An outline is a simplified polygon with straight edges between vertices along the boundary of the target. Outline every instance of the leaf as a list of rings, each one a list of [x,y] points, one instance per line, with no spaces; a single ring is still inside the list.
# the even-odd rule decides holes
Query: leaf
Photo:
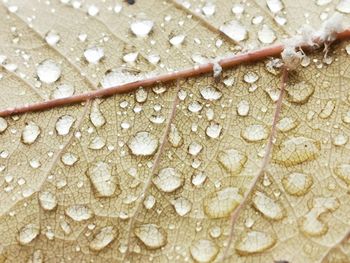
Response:
[[[209,261],[244,262],[345,262],[348,258],[349,208],[349,107],[347,42],[332,44],[327,56],[321,51],[312,52],[302,65],[282,79],[281,61],[269,59],[225,70],[218,79],[209,74],[139,89],[129,94],[120,94],[75,105],[0,119],[0,231],[0,262],[54,262],[58,261],[131,262],[155,261],[160,262]],[[151,1],[140,0],[131,6],[125,1],[9,1],[0,5],[0,59],[1,109],[79,94],[190,67],[194,65],[284,40],[286,36],[293,36],[303,23],[309,23],[315,27],[335,11],[349,13],[348,1],[251,1],[247,2]]]

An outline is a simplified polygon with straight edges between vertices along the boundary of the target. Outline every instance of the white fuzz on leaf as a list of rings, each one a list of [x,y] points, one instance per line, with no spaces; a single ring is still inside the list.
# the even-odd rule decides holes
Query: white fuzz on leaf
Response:
[[[282,58],[286,67],[290,70],[295,70],[300,64],[302,57],[303,59],[303,55],[300,51],[296,51],[294,46],[286,46],[281,54],[281,56]]]
[[[323,22],[323,23],[320,30],[316,33],[316,37],[318,37],[321,42],[331,42],[335,40],[336,38],[337,33],[341,32],[344,28],[343,23],[343,17],[344,16],[339,13],[334,13],[330,18]]]

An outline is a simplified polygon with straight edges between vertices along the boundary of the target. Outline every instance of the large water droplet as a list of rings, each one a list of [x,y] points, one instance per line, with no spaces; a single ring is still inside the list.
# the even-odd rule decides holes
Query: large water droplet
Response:
[[[156,137],[150,133],[148,132],[142,131],[137,133],[126,143],[131,151],[134,155],[141,156],[148,156],[153,155],[156,151],[158,147],[158,141]]]
[[[235,20],[233,20],[231,21],[226,23],[220,26],[220,30],[229,37],[234,40],[238,42],[242,41],[246,39],[248,34],[246,28],[239,22]]]
[[[65,116],[61,116],[57,121],[55,125],[56,130],[58,134],[59,135],[63,136],[68,134],[69,133],[72,126],[75,121],[75,118],[69,115],[63,115]]]
[[[241,135],[246,141],[251,142],[257,142],[268,138],[268,131],[266,127],[262,125],[258,124],[252,124],[254,125],[247,126],[241,133]]]
[[[302,137],[291,137],[291,138],[283,142],[278,149],[274,155],[273,159],[277,162],[287,166],[291,166],[302,163],[306,161],[310,161],[315,159],[318,155],[321,149],[320,142],[308,138]]]
[[[298,104],[303,104],[307,102],[314,92],[314,86],[308,84],[304,82],[300,82],[296,84],[291,86],[288,86],[287,91],[288,95],[287,98],[290,102]]]
[[[104,162],[100,161],[101,162],[94,163],[88,168],[87,173],[88,176],[98,196],[105,197],[109,197],[114,195],[116,191],[118,186],[118,182],[116,174],[112,171],[112,167],[108,164]]]
[[[211,86],[207,86],[200,88],[200,93],[205,100],[214,101],[220,99],[222,97],[222,93],[217,89]]]
[[[244,166],[247,160],[247,156],[243,153],[238,151],[237,150],[232,148],[233,149],[229,149],[225,150],[219,152],[217,159],[222,166],[232,175],[236,175],[240,173]]]
[[[26,144],[30,145],[30,144],[34,143],[39,136],[41,132],[40,128],[36,123],[32,122],[28,122],[22,132],[22,134],[21,138],[23,143]]]
[[[60,78],[61,74],[61,68],[59,64],[54,61],[50,59],[47,59],[40,63],[37,67],[37,75],[42,82],[50,84],[56,81]]]
[[[72,85],[68,84],[61,84],[54,90],[52,94],[52,98],[55,99],[65,98],[73,95],[75,91],[74,87]]]
[[[283,186],[287,193],[293,195],[297,196],[301,196],[307,193],[311,187],[313,183],[313,179],[311,175],[298,172],[292,172],[285,176],[282,181]]]
[[[276,37],[275,33],[269,26],[265,25],[263,25],[262,29],[258,31],[258,38],[261,42],[265,44],[269,44],[273,43],[276,39]]]
[[[96,251],[100,251],[106,247],[116,238],[117,232],[112,226],[109,226],[102,228],[99,233],[95,235],[94,239],[91,241],[89,245],[90,249]]]
[[[131,30],[134,34],[135,35],[139,37],[146,37],[151,31],[153,27],[154,23],[153,21],[149,20],[139,20],[141,21],[136,21],[131,24]]]
[[[207,196],[204,200],[203,204],[204,210],[208,217],[213,218],[220,218],[224,217],[229,216],[234,209],[238,206],[241,201],[243,197],[239,192],[238,188],[228,187],[213,193]]]
[[[182,177],[181,173],[180,173],[174,168],[169,167],[167,168],[163,168],[159,173],[153,180],[154,183],[161,191],[166,192],[172,192],[176,190],[182,186],[184,182],[184,180]]]
[[[251,254],[260,253],[274,246],[276,242],[276,238],[270,234],[265,232],[257,231],[251,231],[244,233],[240,238],[235,245],[235,248],[238,253],[242,255],[247,255]]]
[[[56,197],[53,193],[46,191],[39,193],[39,200],[41,207],[45,210],[51,211],[51,210],[55,209],[57,205],[57,201]]]
[[[253,198],[253,204],[255,208],[259,211],[266,217],[270,219],[277,220],[282,219],[284,216],[284,211],[280,204],[263,193],[261,192],[256,192]]]
[[[56,32],[52,30],[50,31],[45,35],[45,39],[48,44],[52,46],[56,45],[60,40],[60,35]]]
[[[25,245],[26,245],[32,242],[39,234],[40,229],[38,225],[34,224],[28,224],[20,229],[18,235],[18,240],[20,244]]]
[[[183,216],[187,214],[191,211],[192,207],[192,203],[187,199],[183,197],[179,197],[171,202],[175,209],[178,215]]]
[[[216,257],[219,251],[218,247],[213,241],[205,239],[201,239],[191,244],[190,251],[191,255],[196,262],[206,263],[207,262],[212,262]]]
[[[87,206],[83,205],[73,205],[65,209],[65,214],[75,221],[79,222],[90,219],[93,215],[92,211]]]
[[[134,229],[134,233],[145,246],[150,249],[156,249],[161,247],[165,245],[167,241],[167,237],[166,233],[163,228],[162,228],[155,224],[144,224],[139,226]]]
[[[93,47],[86,49],[84,52],[84,56],[87,62],[91,63],[92,64],[97,64],[104,56],[104,52],[103,48],[99,47]]]

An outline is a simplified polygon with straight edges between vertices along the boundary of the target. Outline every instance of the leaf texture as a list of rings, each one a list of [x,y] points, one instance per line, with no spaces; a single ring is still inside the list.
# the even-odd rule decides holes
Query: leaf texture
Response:
[[[141,88],[132,93],[88,101],[82,104],[0,119],[0,262],[220,262],[348,262],[350,158],[348,141],[350,117],[348,46],[345,42],[332,45],[327,57],[322,51],[311,53],[298,69],[289,73],[271,154],[265,150],[271,135],[279,95],[282,71],[278,61],[271,59],[226,70],[217,78],[207,75],[157,85],[149,89]],[[286,37],[294,35],[303,23],[309,23],[315,27],[335,11],[349,13],[350,7],[348,1],[222,1],[137,1],[131,6],[125,1],[83,1],[71,0],[33,1],[7,0],[0,5],[0,62],[1,109],[85,92],[188,67],[245,50],[283,41]],[[249,186],[261,171],[257,185],[247,194]],[[232,215],[243,201],[245,206],[235,219]],[[137,36],[136,32],[149,31],[145,36]],[[267,156],[270,161],[266,166],[263,161]]]

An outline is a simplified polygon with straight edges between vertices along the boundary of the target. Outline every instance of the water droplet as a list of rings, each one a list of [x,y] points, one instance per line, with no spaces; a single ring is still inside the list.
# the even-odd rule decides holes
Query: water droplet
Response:
[[[237,15],[241,15],[244,11],[244,5],[240,4],[235,4],[232,8],[231,10],[233,14]]]
[[[90,242],[89,247],[92,250],[96,251],[100,251],[106,247],[116,238],[117,232],[112,226],[109,226],[102,228],[99,233],[95,235],[94,239]]]
[[[163,228],[162,228],[155,224],[144,224],[139,226],[134,229],[134,232],[137,237],[147,248],[152,249],[157,249],[164,246],[165,245],[167,241],[167,237],[166,233]]]
[[[142,103],[146,101],[148,96],[148,92],[143,88],[139,88],[136,92],[135,97],[136,101],[140,103]]]
[[[283,2],[282,4],[281,0],[266,0],[267,5],[271,12],[276,13],[277,13],[283,9]]]
[[[222,93],[217,89],[211,86],[207,86],[200,88],[200,93],[205,100],[214,101],[220,99],[222,97]]]
[[[221,133],[222,129],[222,126],[221,125],[217,123],[211,122],[209,126],[206,129],[206,135],[211,138],[215,139],[219,137]]]
[[[284,117],[278,122],[277,127],[280,131],[285,132],[289,131],[297,127],[299,123],[298,121],[289,117]]]
[[[270,219],[277,220],[278,220],[282,219],[285,215],[284,216],[284,211],[280,204],[263,193],[261,192],[256,192],[253,198],[253,204],[255,208],[259,211],[266,217]]]
[[[242,255],[248,255],[258,253],[260,253],[274,246],[276,242],[276,238],[270,234],[265,232],[257,231],[248,231],[250,232],[245,232],[240,238],[235,245],[235,248],[238,253]]]
[[[90,219],[93,215],[92,211],[86,206],[84,205],[73,205],[65,209],[65,214],[75,221],[79,222]]]
[[[74,94],[75,90],[73,86],[69,84],[61,84],[54,90],[52,94],[52,98],[55,99],[66,98],[72,96]]]
[[[257,73],[253,72],[249,71],[251,72],[247,72],[243,77],[243,78],[245,82],[250,84],[254,83],[259,79],[259,75]]]
[[[212,262],[216,257],[219,251],[219,248],[213,241],[205,239],[200,239],[191,244],[190,251],[191,255],[196,262],[206,263],[207,262]]]
[[[324,234],[328,231],[328,227],[327,223],[322,221],[321,215],[328,212],[332,212],[339,208],[339,202],[336,198],[332,197],[328,198],[318,197],[312,200],[312,207],[308,213],[302,218],[300,225],[301,231],[305,234],[311,236],[320,236]]]
[[[106,143],[104,139],[98,136],[94,138],[93,139],[90,143],[89,146],[90,149],[94,150],[98,150],[102,149],[105,145]]]
[[[181,134],[178,130],[175,124],[171,124],[170,129],[168,136],[168,139],[171,145],[176,148],[182,145],[183,141],[182,135]]]
[[[56,32],[52,30],[51,30],[45,35],[45,39],[48,44],[52,46],[56,45],[60,40],[60,35]]]
[[[305,104],[313,94],[314,92],[314,87],[311,85],[307,84],[304,82],[300,82],[296,84],[291,86],[288,86],[287,89],[288,96],[287,97],[288,101],[298,104]]]
[[[45,210],[50,211],[56,208],[57,204],[57,200],[55,195],[50,192],[46,191],[39,193],[39,200],[41,207]]]
[[[137,52],[130,52],[132,53],[128,53],[123,56],[123,61],[132,65],[134,64],[138,57],[139,53]]]
[[[337,164],[334,169],[334,173],[342,180],[348,185],[350,185],[350,164],[344,163],[340,164]]]
[[[59,135],[63,136],[68,134],[69,133],[72,126],[75,121],[75,118],[69,115],[64,115],[60,117],[59,118],[55,125],[56,130],[58,134]]]
[[[188,150],[189,154],[194,155],[192,156],[197,156],[201,151],[203,148],[203,146],[196,142],[191,142],[190,146],[189,144]]]
[[[72,166],[78,161],[78,157],[72,153],[68,152],[68,153],[63,154],[61,158],[61,160],[64,164],[68,166]]]
[[[329,117],[332,113],[335,107],[335,103],[331,100],[327,102],[325,106],[322,110],[319,115],[321,117],[319,118],[325,119]]]
[[[204,210],[207,216],[211,218],[221,218],[229,216],[234,209],[238,206],[241,201],[243,197],[239,192],[238,188],[228,187],[213,193],[205,197],[203,204]]]
[[[131,30],[134,34],[135,36],[140,37],[144,37],[148,36],[152,29],[154,25],[154,22],[150,20],[139,20],[141,21],[136,21],[131,24]]]
[[[311,175],[298,172],[293,172],[283,177],[282,183],[284,188],[288,194],[297,196],[301,196],[307,193],[311,187],[313,183],[313,179]]]
[[[217,238],[220,237],[222,232],[220,227],[219,226],[215,226],[211,228],[209,232],[211,237],[213,238]]]
[[[61,219],[59,222],[60,226],[66,235],[67,235],[71,234],[72,230],[70,226],[65,220]]]
[[[205,16],[209,17],[213,15],[214,15],[216,7],[213,3],[208,2],[202,7],[202,11]]]
[[[278,147],[278,151],[275,154],[273,158],[276,162],[287,166],[291,166],[302,163],[306,161],[310,161],[315,159],[318,155],[321,149],[321,145],[320,142],[308,138],[302,137],[292,137],[285,141]]]
[[[92,64],[97,64],[104,56],[104,52],[103,48],[99,47],[93,47],[86,49],[84,52],[84,56],[87,62],[91,63]]]
[[[276,39],[276,36],[274,31],[268,26],[264,24],[261,30],[258,31],[258,38],[261,42],[265,44],[269,44],[273,43]]]
[[[37,75],[41,81],[48,84],[53,83],[59,79],[61,75],[61,68],[59,64],[58,64],[54,61],[50,59],[47,59],[40,63],[37,67]]]
[[[339,11],[347,14],[350,13],[350,0],[341,0],[337,6],[336,7],[337,10]]]
[[[256,124],[252,124],[254,125],[247,126],[241,133],[241,135],[246,141],[251,142],[257,142],[268,138],[268,131],[266,127],[262,125]]]
[[[116,174],[112,171],[112,167],[106,163],[105,163],[101,161],[99,162],[94,163],[87,169],[87,174],[98,196],[105,197],[109,197],[114,195],[117,189],[118,185],[117,178]]]
[[[172,46],[179,46],[183,43],[185,39],[185,35],[180,34],[180,35],[173,36],[169,41]]]
[[[316,4],[320,6],[325,5],[333,1],[331,0],[317,0],[316,3]]]
[[[199,173],[194,173],[192,176],[191,181],[194,186],[199,187],[203,185],[207,178],[207,176],[202,172],[197,172]]]
[[[156,137],[150,133],[149,132],[141,131],[142,132],[137,132],[127,143],[128,146],[132,153],[133,154],[139,156],[148,156],[153,155],[156,151],[158,147],[158,141]]]
[[[22,132],[22,134],[21,138],[23,143],[26,144],[30,145],[30,144],[34,143],[39,136],[41,132],[40,128],[36,123],[32,122],[28,122]]]
[[[88,15],[93,16],[94,16],[98,15],[99,11],[99,8],[98,7],[94,5],[90,5],[88,8]]]
[[[240,101],[237,105],[237,111],[238,115],[243,116],[247,116],[249,112],[250,108],[249,102],[245,100]]]
[[[202,110],[203,106],[197,101],[195,101],[191,102],[188,106],[188,110],[193,113],[196,113]]]
[[[0,117],[0,133],[2,133],[6,130],[8,126],[7,122],[4,118]]]
[[[26,245],[32,242],[39,234],[40,229],[38,225],[34,224],[28,224],[20,229],[18,235],[18,240],[20,244],[25,245]]]
[[[146,197],[143,203],[146,209],[150,209],[153,208],[156,202],[156,200],[154,196],[150,195]]]
[[[242,152],[240,152],[232,148],[233,149],[229,149],[221,151],[220,151],[217,158],[220,164],[232,175],[236,175],[240,173],[244,166],[247,160],[247,155]]]
[[[180,197],[172,201],[172,205],[174,206],[175,210],[176,211],[178,215],[183,216],[187,214],[191,211],[192,207],[192,203],[187,199],[183,197]]]
[[[248,33],[245,27],[239,22],[235,20],[234,20],[227,22],[220,26],[220,30],[229,37],[234,40],[238,42],[242,41],[246,39],[248,35]]]
[[[106,122],[106,121],[103,115],[100,110],[99,105],[99,103],[95,100],[92,105],[90,115],[90,119],[93,125],[97,128],[102,127]]]
[[[340,133],[342,134],[336,134],[338,135],[334,136],[332,140],[334,145],[337,146],[341,146],[345,145],[348,141],[348,136],[346,134]]]
[[[184,181],[180,172],[179,172],[174,168],[169,167],[167,168],[163,168],[156,177],[154,177],[153,181],[157,188],[164,192],[165,192],[169,193],[174,191],[181,187],[183,185]]]

